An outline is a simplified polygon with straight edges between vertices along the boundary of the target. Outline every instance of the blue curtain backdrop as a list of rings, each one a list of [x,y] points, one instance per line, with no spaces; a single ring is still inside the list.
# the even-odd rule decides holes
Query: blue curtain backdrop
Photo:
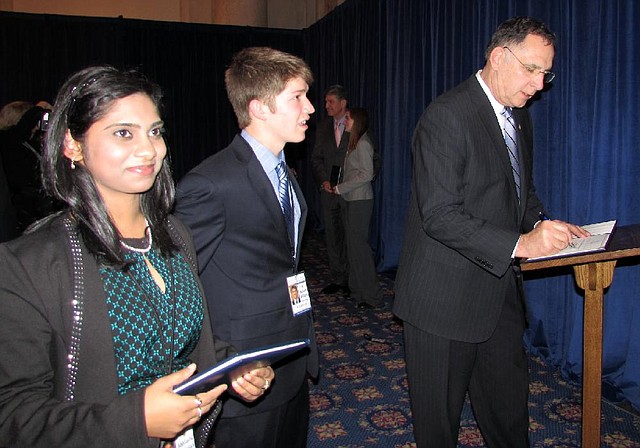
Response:
[[[310,29],[297,31],[166,23],[119,19],[97,19],[0,13],[0,105],[16,100],[52,100],[57,87],[68,74],[90,63],[106,62],[121,66],[138,65],[167,91],[165,119],[170,129],[169,140],[177,180],[200,160],[224,147],[238,128],[224,92],[222,76],[233,52],[250,45],[268,45],[306,57],[317,77],[310,94],[317,111],[311,125],[324,116],[322,91],[331,84],[344,84],[350,92],[351,105],[367,107],[372,117],[372,133],[381,148],[384,166],[375,186],[376,204],[371,236],[380,270],[394,270],[399,257],[411,172],[411,136],[417,119],[432,99],[473,74],[484,64],[484,48],[497,24],[514,15],[532,15],[544,20],[558,36],[554,68],[558,78],[529,105],[535,123],[535,178],[539,195],[554,217],[584,224],[617,218],[620,225],[640,223],[640,209],[635,195],[640,175],[640,128],[634,106],[640,103],[638,46],[640,15],[640,1],[625,0],[348,0]],[[578,380],[582,370],[582,298],[568,269],[528,277],[526,284],[531,320],[525,339],[529,349],[561,368],[567,377]],[[637,259],[621,263],[615,272],[613,284],[605,297],[603,371],[606,395],[613,400],[627,400],[640,411],[640,272]],[[286,147],[287,158],[293,160],[312,210],[317,210],[317,193],[308,164],[314,129],[309,130],[307,143]],[[308,228],[320,225],[319,218],[312,216]]]
[[[411,136],[418,117],[433,98],[470,76],[484,64],[484,51],[490,35],[500,22],[515,15],[532,15],[544,21],[558,36],[554,69],[558,78],[529,105],[535,124],[535,179],[539,195],[555,218],[585,224],[617,218],[619,225],[640,223],[640,208],[636,197],[640,166],[640,128],[635,108],[640,102],[638,91],[640,67],[637,48],[640,33],[635,26],[640,21],[640,3],[635,1],[585,0],[389,0],[385,1],[349,0],[328,17],[307,30],[307,55],[317,75],[317,89],[336,82],[345,84],[352,93],[351,104],[377,108],[377,133],[385,165],[378,183],[374,239],[379,270],[395,269],[399,255],[411,170]],[[531,321],[525,338],[528,348],[561,368],[567,377],[578,381],[582,371],[582,332],[583,298],[569,269],[530,277],[526,283]],[[640,410],[640,271],[636,261],[619,263],[612,286],[605,296],[603,377],[605,395],[616,401],[627,400]],[[379,23],[378,32],[363,36],[357,33],[356,23]],[[362,49],[376,42],[380,46],[362,64]]]

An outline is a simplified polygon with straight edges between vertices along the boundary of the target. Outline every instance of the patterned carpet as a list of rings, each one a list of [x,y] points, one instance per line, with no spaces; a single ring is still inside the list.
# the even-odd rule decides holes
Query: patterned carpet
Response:
[[[413,437],[408,389],[404,366],[401,323],[395,319],[391,311],[393,280],[391,275],[379,275],[385,294],[385,308],[377,310],[358,310],[353,301],[338,295],[322,295],[320,291],[328,283],[328,270],[324,244],[321,237],[313,234],[306,237],[303,252],[303,264],[313,304],[317,338],[321,357],[321,375],[318,384],[312,384],[310,391],[311,414],[308,447],[331,447],[355,448],[364,447],[407,448],[416,446]],[[553,447],[576,448],[581,446],[581,388],[564,380],[556,369],[546,365],[542,359],[532,357],[529,362],[530,374],[530,442],[532,447],[539,448]],[[609,448],[640,448],[640,416],[632,414],[607,402],[602,403],[602,431],[601,446]],[[476,424],[468,401],[463,409],[458,447],[485,447],[483,440]]]

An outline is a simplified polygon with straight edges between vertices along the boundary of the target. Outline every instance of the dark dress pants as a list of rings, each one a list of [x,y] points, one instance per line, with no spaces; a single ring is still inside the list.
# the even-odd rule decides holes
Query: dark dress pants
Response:
[[[328,193],[323,191],[321,197],[325,230],[325,237],[331,277],[331,282],[343,286],[347,286],[348,282],[348,267],[345,236],[345,226],[343,220],[343,210],[345,206],[345,201],[338,195]]]
[[[270,411],[233,418],[220,418],[214,428],[214,444],[216,448],[307,448],[307,435],[309,423],[309,389],[306,379],[295,397],[288,402]]]
[[[381,304],[383,297],[383,292],[377,279],[373,254],[369,242],[369,231],[374,202],[373,198],[365,200],[346,201],[346,206],[344,212],[344,217],[346,241],[349,270],[349,284],[352,298],[357,302],[365,302],[373,306]]]
[[[525,306],[515,286],[507,296],[495,331],[488,341],[476,344],[446,339],[425,332],[405,322],[405,351],[416,444],[418,448],[456,448],[461,414],[467,390],[478,426],[489,448],[528,448],[528,367],[522,339],[525,326]]]

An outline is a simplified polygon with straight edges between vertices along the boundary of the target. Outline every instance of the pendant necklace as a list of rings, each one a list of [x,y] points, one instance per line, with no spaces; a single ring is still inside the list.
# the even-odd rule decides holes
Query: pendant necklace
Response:
[[[126,249],[138,253],[145,254],[149,252],[152,246],[153,241],[152,236],[148,222],[145,217],[145,222],[146,226],[145,231],[145,239],[148,239],[148,243],[146,247],[142,248],[138,248],[131,246],[124,242],[125,241],[120,240],[121,245]]]
[[[128,250],[137,253],[141,254],[143,260],[147,266],[152,276],[156,283],[163,293],[166,291],[166,284],[164,280],[160,274],[157,270],[153,265],[147,256],[148,252],[152,249],[153,241],[151,230],[147,220],[145,217],[145,222],[146,226],[145,231],[146,238],[144,238],[148,240],[146,247],[142,248],[132,246],[128,244],[121,240],[120,242],[123,247]]]

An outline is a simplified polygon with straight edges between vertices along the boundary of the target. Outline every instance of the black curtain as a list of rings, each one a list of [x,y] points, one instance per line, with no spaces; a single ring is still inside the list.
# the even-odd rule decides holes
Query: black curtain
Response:
[[[236,119],[224,89],[224,71],[236,51],[249,46],[268,46],[302,56],[304,49],[300,31],[224,26],[214,26],[122,19],[111,19],[6,13],[0,13],[0,106],[15,100],[37,101],[43,99],[53,103],[55,94],[62,83],[70,74],[83,67],[94,64],[110,64],[120,68],[136,67],[161,85],[165,93],[163,118],[167,124],[169,146],[176,180],[206,157],[225,147],[239,130]]]

